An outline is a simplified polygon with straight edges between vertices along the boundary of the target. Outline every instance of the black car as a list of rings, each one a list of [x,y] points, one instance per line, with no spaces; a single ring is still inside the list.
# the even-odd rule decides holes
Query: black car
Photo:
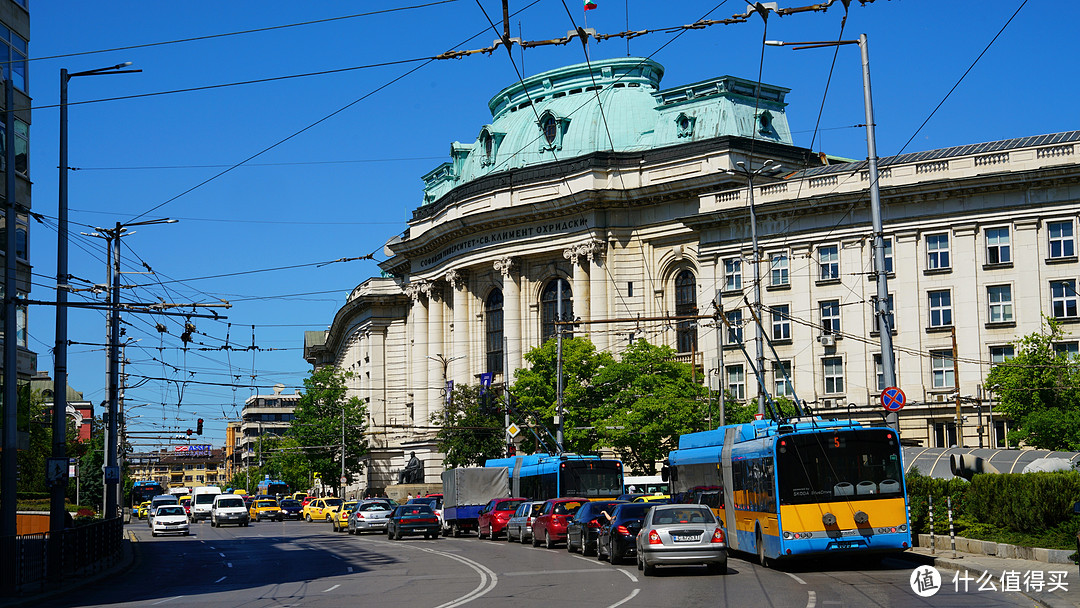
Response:
[[[618,500],[606,500],[585,503],[567,523],[567,552],[574,552],[581,551],[585,556],[596,555],[596,545],[599,529],[608,520],[601,512],[610,514],[617,505],[626,503]]]
[[[302,515],[303,507],[300,501],[293,499],[282,499],[279,503],[283,519],[291,519],[302,520]]]
[[[426,539],[438,538],[440,533],[440,525],[437,515],[429,504],[405,504],[395,508],[387,523],[387,534],[390,539],[400,540],[405,535],[424,535]]]
[[[636,548],[635,541],[645,515],[657,503],[640,502],[618,505],[611,514],[612,520],[600,527],[597,543],[597,551],[598,559],[602,560],[606,558],[614,565],[621,563],[624,558],[636,556]]]

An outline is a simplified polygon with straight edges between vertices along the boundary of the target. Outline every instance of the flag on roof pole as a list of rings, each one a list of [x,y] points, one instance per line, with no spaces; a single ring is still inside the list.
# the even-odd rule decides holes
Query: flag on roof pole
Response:
[[[596,2],[592,0],[584,0],[584,11],[592,10],[597,8]]]

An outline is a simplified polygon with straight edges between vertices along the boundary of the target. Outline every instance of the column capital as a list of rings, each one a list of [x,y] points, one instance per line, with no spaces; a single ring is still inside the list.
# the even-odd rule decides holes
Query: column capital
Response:
[[[426,281],[412,281],[404,286],[404,292],[414,303],[419,302],[421,296],[428,295],[430,288]]]
[[[451,269],[446,272],[444,276],[445,282],[453,289],[457,290],[464,289],[467,285],[467,272],[463,270]]]
[[[586,264],[591,261],[598,259],[605,253],[606,249],[604,242],[594,239],[581,244],[571,246],[563,251],[564,258],[570,261],[574,264]]]
[[[509,278],[511,273],[518,264],[517,258],[510,256],[505,256],[494,261],[493,267],[497,271],[501,273],[504,278]]]

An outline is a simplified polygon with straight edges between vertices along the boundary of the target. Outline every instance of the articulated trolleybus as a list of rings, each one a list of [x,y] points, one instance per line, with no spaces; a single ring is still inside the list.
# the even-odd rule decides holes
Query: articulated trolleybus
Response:
[[[838,554],[902,552],[911,545],[901,450],[897,434],[888,427],[866,427],[853,422],[804,417],[780,422],[761,420],[680,436],[679,448],[669,454],[668,474],[676,500],[708,504],[724,525],[730,549],[757,555],[763,565],[774,559]]]
[[[623,463],[617,459],[605,459],[591,455],[564,454],[560,455],[535,454],[506,458],[486,460],[485,467],[508,467],[511,496],[527,497],[533,500],[546,500],[559,497],[579,497],[594,500],[617,497],[622,494],[623,482]]]

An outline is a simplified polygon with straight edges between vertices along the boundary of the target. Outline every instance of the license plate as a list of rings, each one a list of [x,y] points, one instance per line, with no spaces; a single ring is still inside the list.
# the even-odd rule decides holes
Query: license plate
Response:
[[[701,537],[700,535],[672,535],[673,542],[696,542],[700,541]]]
[[[860,543],[853,541],[844,541],[836,543],[837,548],[842,549],[849,549],[859,547]]]

